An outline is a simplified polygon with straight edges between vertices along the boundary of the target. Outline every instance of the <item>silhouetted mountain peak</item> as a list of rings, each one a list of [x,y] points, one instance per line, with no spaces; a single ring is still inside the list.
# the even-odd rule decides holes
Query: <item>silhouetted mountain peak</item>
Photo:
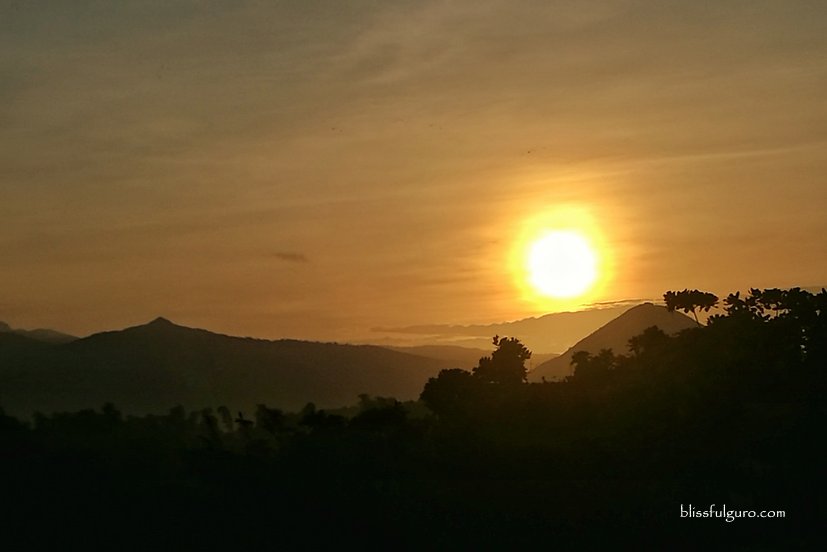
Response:
[[[555,379],[569,375],[571,371],[571,358],[576,351],[585,351],[596,355],[601,349],[610,349],[616,354],[628,354],[628,339],[643,332],[647,327],[656,326],[668,334],[675,334],[683,330],[696,327],[696,323],[692,319],[681,313],[668,311],[666,307],[647,302],[631,308],[616,318],[579,341],[560,356],[539,365],[529,376],[529,381],[540,381],[542,377]]]
[[[13,369],[0,370],[0,385],[4,409],[10,404],[21,411],[54,411],[93,406],[110,400],[124,409],[145,412],[165,410],[171,403],[193,408],[211,404],[236,405],[240,408],[255,408],[256,404],[277,404],[281,408],[299,409],[310,401],[325,408],[345,406],[361,393],[376,396],[394,396],[407,400],[416,398],[429,378],[437,376],[439,369],[453,367],[455,363],[376,347],[288,340],[275,341],[231,336],[179,325],[161,317],[141,325],[93,334],[62,347],[38,347],[38,343],[13,334],[0,333],[0,360]],[[18,390],[13,403],[9,399],[14,389]]]
[[[147,324],[148,327],[180,327],[168,319],[163,317],[159,316]]]
[[[0,321],[0,332],[11,332],[12,330],[10,326],[7,323],[3,322]]]
[[[656,305],[651,302],[644,302],[629,309],[618,317],[619,318],[627,316],[629,313],[640,312],[658,312],[662,311],[664,307]]]
[[[177,324],[166,318],[160,316],[145,324],[125,329],[120,332],[110,332],[114,334],[125,334],[123,335],[138,334],[159,337],[170,337],[179,338],[199,334],[211,334],[209,332]]]

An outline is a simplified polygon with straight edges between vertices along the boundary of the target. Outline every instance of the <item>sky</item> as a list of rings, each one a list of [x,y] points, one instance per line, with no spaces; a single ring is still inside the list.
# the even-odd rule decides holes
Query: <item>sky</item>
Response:
[[[19,327],[51,327],[79,335],[146,322],[160,315],[184,324],[240,335],[346,341],[379,337],[374,328],[428,324],[487,324],[633,298],[658,299],[667,290],[698,288],[721,294],[751,287],[821,286],[827,281],[827,4],[822,1],[514,1],[506,0],[434,1],[21,1],[0,0],[0,319]],[[541,221],[576,212],[599,242],[603,268],[601,284],[577,304],[532,298],[512,269],[515,247]]]

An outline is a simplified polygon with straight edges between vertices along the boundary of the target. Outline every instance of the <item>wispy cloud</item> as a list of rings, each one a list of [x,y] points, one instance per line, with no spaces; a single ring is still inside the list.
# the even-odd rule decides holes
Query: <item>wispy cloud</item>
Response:
[[[282,251],[274,253],[274,257],[280,260],[285,262],[296,263],[310,263],[309,258],[305,254],[294,252]]]
[[[643,303],[657,303],[661,301],[661,299],[655,299],[638,298],[634,299],[627,299],[596,302],[585,305],[586,309],[602,309],[609,308],[630,307],[639,305]]]
[[[261,336],[301,330],[322,338],[341,328],[407,325],[439,320],[455,323],[515,319],[538,313],[534,304],[521,303],[506,266],[509,248],[523,221],[564,203],[588,206],[599,222],[617,268],[603,298],[652,296],[674,287],[727,288],[759,275],[762,282],[819,282],[827,267],[825,124],[823,22],[827,4],[800,2],[717,3],[699,9],[692,3],[627,0],[425,0],[414,2],[156,2],[125,0],[76,8],[61,2],[0,4],[0,167],[0,216],[13,231],[0,237],[0,308],[18,323],[63,327],[62,312],[78,313],[75,334],[93,330],[105,314],[88,306],[109,305],[116,325],[122,313],[197,312],[207,297],[226,297],[226,320],[254,319]],[[177,294],[183,275],[197,272],[198,289]],[[587,306],[597,310],[634,304],[622,299]]]

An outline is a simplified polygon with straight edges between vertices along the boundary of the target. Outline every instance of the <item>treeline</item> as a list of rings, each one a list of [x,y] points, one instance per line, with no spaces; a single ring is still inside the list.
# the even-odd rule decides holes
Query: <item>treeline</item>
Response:
[[[823,438],[825,374],[827,363],[827,291],[756,290],[719,299],[711,294],[687,290],[665,294],[667,308],[693,312],[722,308],[703,325],[671,337],[652,327],[629,341],[629,350],[574,355],[574,376],[560,383],[526,384],[525,362],[531,354],[517,339],[494,337],[494,352],[471,371],[445,370],[428,382],[416,404],[363,396],[351,411],[327,412],[310,405],[293,414],[262,405],[253,413],[232,412],[225,407],[189,412],[178,406],[162,416],[125,417],[111,404],[97,411],[37,415],[28,423],[0,414],[1,460],[5,477],[4,516],[33,541],[76,539],[115,547],[122,539],[183,547],[242,546],[331,547],[354,541],[370,548],[511,548],[532,545],[582,548],[607,538],[668,539],[676,550],[698,536],[736,541],[745,549],[805,549],[813,544],[823,513],[823,457],[818,453]],[[705,508],[713,504],[747,510],[786,510],[784,520],[680,519],[681,504]]]

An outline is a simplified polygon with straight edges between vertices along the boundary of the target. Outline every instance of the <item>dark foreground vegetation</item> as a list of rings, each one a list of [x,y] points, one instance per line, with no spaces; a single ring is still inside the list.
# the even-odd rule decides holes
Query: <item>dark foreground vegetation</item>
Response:
[[[701,539],[713,549],[774,550],[817,549],[824,510],[824,396],[827,359],[827,294],[792,290],[752,290],[747,296],[731,295],[722,302],[724,313],[672,337],[652,327],[630,341],[629,351],[574,355],[575,374],[565,382],[527,384],[524,363],[531,353],[515,338],[494,338],[495,351],[473,371],[445,370],[427,383],[418,404],[365,396],[352,412],[324,412],[309,405],[294,414],[263,406],[247,414],[221,408],[190,412],[178,407],[163,416],[127,417],[110,404],[99,410],[36,416],[28,423],[0,414],[0,461],[5,538],[26,545],[53,543],[63,549],[146,546],[165,549],[340,548],[353,543],[365,549],[581,549],[606,544],[623,549],[624,539],[635,539],[639,549],[696,549]],[[785,519],[680,518],[681,505],[698,509],[785,510]],[[666,294],[667,307],[693,313],[713,307],[718,299],[688,291]]]

